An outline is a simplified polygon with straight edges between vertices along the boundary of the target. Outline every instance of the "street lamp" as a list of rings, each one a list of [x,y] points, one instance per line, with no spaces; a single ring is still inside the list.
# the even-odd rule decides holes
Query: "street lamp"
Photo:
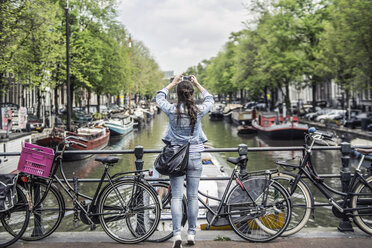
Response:
[[[129,114],[131,114],[131,57],[132,45],[131,36],[129,36],[129,41],[128,45],[129,49],[129,82],[128,89],[129,105]]]
[[[66,5],[65,9],[66,13],[66,71],[67,91],[67,130],[70,131],[71,113],[71,106],[70,87],[70,82],[69,63],[70,63],[69,58],[69,13],[69,0],[66,0]]]

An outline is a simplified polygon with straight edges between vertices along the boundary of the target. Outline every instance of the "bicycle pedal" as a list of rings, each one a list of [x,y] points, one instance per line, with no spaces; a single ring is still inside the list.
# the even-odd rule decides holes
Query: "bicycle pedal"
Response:
[[[91,224],[90,227],[90,231],[94,231],[96,229],[96,225],[95,224]]]
[[[205,230],[209,230],[210,228],[210,224],[208,224],[205,228]]]

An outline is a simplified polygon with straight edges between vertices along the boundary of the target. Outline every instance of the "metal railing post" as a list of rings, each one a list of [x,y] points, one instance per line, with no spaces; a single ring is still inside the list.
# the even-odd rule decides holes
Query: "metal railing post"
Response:
[[[32,232],[31,237],[35,237],[42,236],[45,231],[45,230],[42,223],[43,220],[40,214],[35,214],[34,217],[34,228]],[[34,196],[34,203],[40,202],[41,193],[40,186],[41,185],[38,185],[32,184],[29,190],[33,190]],[[36,208],[34,208],[34,211],[37,212],[41,212],[41,204],[38,204],[40,205]]]
[[[247,157],[247,161],[248,161],[248,146],[245,144],[239,144],[238,147],[238,152],[239,156],[245,156]],[[246,168],[247,164],[247,162],[243,164],[241,166],[240,174],[243,176],[247,174]]]
[[[143,167],[144,161],[142,160],[144,152],[143,146],[136,146],[134,150],[134,152],[136,159],[135,163],[136,167],[136,170],[143,170]]]
[[[346,142],[342,142],[340,145],[341,147],[341,151],[342,155],[341,159],[342,163],[342,168],[340,172],[340,174],[342,185],[342,189],[343,193],[348,191],[351,178],[351,174],[349,166],[350,160],[351,147],[350,143]],[[348,217],[344,217],[342,220],[341,218],[338,228],[339,231],[343,232],[350,231],[354,231],[352,225],[352,224]]]
[[[136,167],[136,170],[142,170],[143,168],[144,161],[142,160],[144,152],[143,150],[143,146],[136,146],[134,150],[134,152],[136,159],[135,163]],[[142,211],[137,214],[137,225],[135,231],[138,235],[143,235],[145,231],[145,213],[146,212]],[[144,199],[145,195],[141,188],[135,188],[135,193],[137,196],[135,200],[137,206],[143,206],[145,201],[148,199]]]

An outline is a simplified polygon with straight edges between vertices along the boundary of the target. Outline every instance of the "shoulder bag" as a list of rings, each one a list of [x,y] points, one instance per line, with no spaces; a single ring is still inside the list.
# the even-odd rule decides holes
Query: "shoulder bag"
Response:
[[[18,174],[0,174],[0,212],[3,212],[8,210],[14,207],[17,202],[17,189],[16,189]]]
[[[193,136],[194,130],[194,124],[192,126],[190,137],[187,143],[181,146],[168,145],[164,146],[163,151],[159,154],[154,163],[155,168],[159,173],[163,175],[174,176],[182,176],[186,174],[188,165],[189,155],[189,149],[191,140]]]

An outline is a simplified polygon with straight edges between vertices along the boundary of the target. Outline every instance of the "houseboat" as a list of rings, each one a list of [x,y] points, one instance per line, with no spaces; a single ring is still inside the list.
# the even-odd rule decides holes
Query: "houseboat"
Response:
[[[117,118],[115,119],[111,119],[104,122],[104,126],[108,128],[110,131],[110,135],[113,136],[118,136],[125,135],[134,130],[133,129],[134,122],[132,118],[128,116],[127,118],[123,118],[121,119]]]
[[[249,109],[239,108],[234,110],[233,109],[231,116],[232,122],[237,125],[247,125],[247,126],[251,125],[252,120],[256,118],[256,110],[254,109]]]
[[[284,117],[275,112],[262,112],[258,114],[258,118],[252,121],[252,126],[257,130],[258,134],[266,136],[271,139],[303,139],[308,128],[307,124],[302,124],[298,123],[298,117],[292,116],[284,118]]]
[[[224,107],[224,104],[215,104],[212,108],[209,114],[209,117],[211,121],[219,121],[224,119],[223,111]]]
[[[257,129],[249,125],[241,125],[237,127],[237,133],[240,134],[253,134],[257,133]]]
[[[44,137],[33,141],[35,143],[42,146],[54,148],[58,145],[60,145],[59,149],[62,149],[62,144],[61,144],[66,136],[79,136],[89,141],[85,143],[79,140],[76,142],[82,143],[86,145],[86,147],[82,147],[76,144],[73,144],[66,148],[67,151],[86,150],[100,150],[108,145],[110,133],[109,129],[105,128],[101,126],[102,127],[88,127],[78,128],[75,132],[71,132],[63,130],[64,129],[54,128],[51,133]],[[84,159],[93,155],[94,154],[64,154],[63,159],[67,161],[78,160]]]
[[[241,104],[227,104],[224,109],[223,112],[224,120],[226,120],[228,122],[232,122],[232,114],[233,110],[243,107],[242,106]]]

